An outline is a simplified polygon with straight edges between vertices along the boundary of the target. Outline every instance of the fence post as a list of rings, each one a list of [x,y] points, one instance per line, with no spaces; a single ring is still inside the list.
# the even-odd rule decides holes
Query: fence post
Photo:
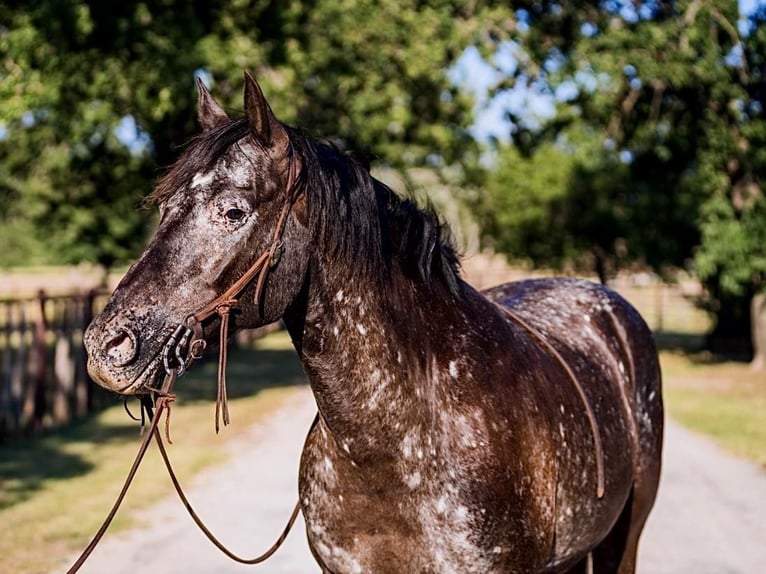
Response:
[[[33,386],[31,394],[31,411],[25,409],[31,416],[31,430],[33,434],[39,434],[43,431],[46,408],[46,377],[47,365],[46,322],[45,311],[47,296],[44,290],[39,290],[37,300],[38,305],[35,320],[33,347]]]
[[[11,391],[12,381],[11,368],[12,370],[12,322],[11,301],[3,301],[4,316],[4,320],[2,332],[4,342],[2,346],[2,381],[0,381],[0,445],[4,444],[13,431],[12,410],[12,395]]]
[[[660,282],[655,289],[656,322],[655,330],[661,333],[664,329],[665,293],[665,282]]]
[[[90,324],[94,316],[95,312],[96,290],[91,288],[87,293],[83,307],[82,329],[83,337],[80,347],[81,359],[83,367],[83,376],[85,408],[85,412],[90,412],[96,408],[95,384],[90,377],[86,367],[87,361],[87,354],[84,345],[84,335],[85,331]]]
[[[28,328],[27,317],[27,306],[25,301],[18,301],[16,306],[17,316],[18,348],[11,366],[11,403],[14,434],[18,435],[26,426],[30,418],[27,413],[27,399],[29,395],[28,389],[27,376],[29,361],[29,352],[27,332]]]
[[[80,417],[88,413],[88,387],[90,383],[86,367],[84,345],[82,339],[88,324],[87,322],[89,313],[85,308],[89,303],[89,299],[82,292],[78,290],[74,297],[75,305],[75,313],[73,321],[73,328],[76,328],[80,336],[80,342],[76,346],[73,340],[71,352],[73,356],[75,373],[74,384],[74,409],[76,417]]]
[[[75,325],[71,316],[76,303],[74,299],[64,298],[57,301],[56,312],[51,320],[56,323],[50,325],[55,335],[53,359],[53,396],[52,401],[53,421],[56,426],[63,425],[71,420],[73,388],[76,374],[74,361],[72,355],[72,335]]]

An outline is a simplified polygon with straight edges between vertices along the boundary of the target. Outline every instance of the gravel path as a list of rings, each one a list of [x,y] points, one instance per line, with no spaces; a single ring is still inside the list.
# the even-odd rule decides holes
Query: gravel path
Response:
[[[748,574],[761,571],[766,561],[766,472],[727,454],[704,439],[669,422],[666,433],[665,463],[658,502],[645,530],[640,549],[639,573],[644,574]],[[188,494],[192,503],[211,529],[236,552],[249,556],[267,548],[280,532],[296,500],[298,459],[305,435],[316,410],[308,388],[300,388],[290,404],[233,440],[227,448],[239,454],[226,464],[204,472],[190,486]],[[80,572],[86,573],[133,574],[137,572],[192,574],[263,572],[271,574],[298,574],[319,572],[306,545],[303,522],[299,520],[284,546],[263,566],[245,566],[232,562],[211,545],[196,528],[175,496],[139,516],[148,526],[117,534],[108,534]]]
[[[728,454],[706,439],[668,421],[666,425],[664,463],[658,500],[650,516],[639,547],[639,572],[647,574],[748,574],[766,571],[766,473],[763,469]]]

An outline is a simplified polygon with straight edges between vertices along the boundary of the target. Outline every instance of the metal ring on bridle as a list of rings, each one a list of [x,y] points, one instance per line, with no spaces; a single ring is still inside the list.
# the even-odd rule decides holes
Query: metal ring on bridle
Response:
[[[186,345],[192,333],[191,329],[182,325],[178,325],[165,344],[162,351],[162,360],[164,369],[167,375],[175,373],[178,378],[186,371],[186,361],[182,355],[183,349]],[[178,363],[177,367],[171,366],[171,352],[173,352]]]
[[[182,355],[183,352],[189,341],[192,331],[191,329],[184,327],[185,330],[181,338],[175,348],[175,354],[178,362],[177,377],[181,377],[186,370],[188,363],[188,359]]]
[[[189,360],[193,361],[197,361],[202,359],[207,346],[207,342],[203,339],[195,339],[191,344],[189,351]]]

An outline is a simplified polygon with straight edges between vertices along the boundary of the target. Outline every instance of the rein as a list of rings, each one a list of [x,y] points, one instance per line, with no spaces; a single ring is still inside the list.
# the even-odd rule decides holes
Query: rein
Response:
[[[165,378],[162,388],[155,392],[158,397],[156,402],[157,410],[151,418],[148,430],[145,434],[133,463],[129,471],[120,493],[103,523],[96,534],[66,574],[72,574],[78,571],[93,551],[107,530],[118,510],[139,468],[151,440],[156,433],[159,438],[158,425],[164,410],[169,409],[174,397],[171,392],[177,376],[175,372]]]
[[[235,283],[219,296],[200,309],[188,315],[184,323],[177,326],[164,345],[161,356],[166,375],[160,389],[147,387],[148,393],[141,396],[142,412],[150,416],[150,424],[120,492],[105,520],[95,535],[66,574],[74,574],[80,569],[102,538],[117,512],[136,474],[151,441],[154,438],[176,492],[196,525],[215,546],[235,562],[251,565],[261,563],[273,555],[283,543],[295,522],[300,511],[300,501],[297,502],[284,529],[273,545],[260,555],[249,559],[240,557],[231,551],[213,535],[192,507],[173,469],[158,426],[162,415],[166,412],[165,433],[167,442],[172,443],[169,436],[169,425],[171,406],[175,398],[172,390],[175,383],[195,361],[201,359],[207,344],[204,338],[203,322],[216,315],[220,318],[219,334],[220,340],[215,423],[216,434],[219,432],[219,421],[222,415],[224,426],[230,423],[225,374],[226,369],[229,319],[231,311],[237,308],[239,294],[257,277],[254,299],[256,307],[260,309],[267,277],[270,270],[277,265],[283,249],[282,239],[287,219],[297,195],[298,170],[295,159],[290,155],[286,199],[276,224],[270,246]],[[309,433],[313,430],[319,420],[317,414],[310,428]]]
[[[596,495],[598,499],[604,498],[605,488],[604,456],[601,438],[593,408],[585,393],[583,388],[572,369],[556,348],[522,318],[514,312],[502,305],[498,305],[506,314],[511,319],[534,337],[543,347],[563,368],[576,390],[585,410],[589,422],[595,454],[597,482]]]

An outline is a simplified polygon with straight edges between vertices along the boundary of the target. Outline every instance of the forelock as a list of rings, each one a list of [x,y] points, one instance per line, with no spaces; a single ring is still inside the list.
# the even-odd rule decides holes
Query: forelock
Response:
[[[220,159],[230,148],[249,133],[249,127],[246,118],[240,118],[223,124],[209,131],[204,132],[191,139],[180,157],[160,179],[155,188],[145,199],[145,204],[161,203],[168,200],[175,194],[191,185],[194,179],[213,170]]]

